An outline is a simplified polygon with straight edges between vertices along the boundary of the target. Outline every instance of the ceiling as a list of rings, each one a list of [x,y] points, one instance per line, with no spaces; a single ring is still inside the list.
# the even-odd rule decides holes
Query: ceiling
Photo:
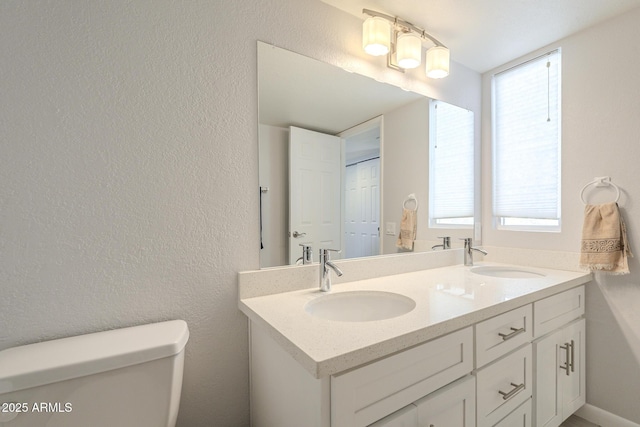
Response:
[[[640,0],[320,0],[363,19],[362,9],[367,8],[402,18],[425,30],[451,49],[451,60],[481,73],[487,71],[584,29],[640,6]]]

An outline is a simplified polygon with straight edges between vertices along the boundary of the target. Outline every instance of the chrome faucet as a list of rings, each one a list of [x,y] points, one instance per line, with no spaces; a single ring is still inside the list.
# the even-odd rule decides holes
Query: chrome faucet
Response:
[[[307,265],[312,263],[313,262],[312,255],[312,249],[311,245],[303,244],[298,244],[303,248],[302,251],[302,256],[296,260],[296,265]]]
[[[482,249],[478,248],[472,247],[472,238],[464,238],[464,252],[464,266],[473,266],[473,251],[477,251],[485,255],[488,255],[488,253]]]
[[[320,249],[319,268],[320,266],[320,291],[325,292],[329,292],[331,289],[331,278],[329,268],[330,268],[335,272],[337,276],[342,276],[343,272],[333,263],[330,260],[330,251],[339,252],[339,250],[327,249]]]
[[[436,245],[432,246],[432,250],[434,250],[439,247],[442,247],[443,250],[451,249],[450,239],[452,239],[449,237],[437,237],[443,239],[443,243],[440,245]]]

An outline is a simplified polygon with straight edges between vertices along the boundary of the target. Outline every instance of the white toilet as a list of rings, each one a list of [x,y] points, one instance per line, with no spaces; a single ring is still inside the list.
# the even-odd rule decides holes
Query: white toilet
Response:
[[[181,393],[185,346],[189,337],[188,325],[182,320],[170,321],[67,338],[11,348],[0,352],[0,427],[175,427]]]

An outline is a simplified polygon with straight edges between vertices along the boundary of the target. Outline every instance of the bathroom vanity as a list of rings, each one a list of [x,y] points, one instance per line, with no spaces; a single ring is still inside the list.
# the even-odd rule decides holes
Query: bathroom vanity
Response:
[[[239,307],[250,320],[252,426],[311,426],[326,427],[385,426],[470,427],[557,426],[585,402],[585,352],[584,285],[592,279],[590,274],[557,270],[489,264],[473,267],[455,265],[344,283],[334,285],[331,293],[321,293],[315,288],[276,293],[277,284],[268,284],[273,291],[268,295],[246,297],[241,289]],[[375,307],[371,313],[365,313],[367,305]]]

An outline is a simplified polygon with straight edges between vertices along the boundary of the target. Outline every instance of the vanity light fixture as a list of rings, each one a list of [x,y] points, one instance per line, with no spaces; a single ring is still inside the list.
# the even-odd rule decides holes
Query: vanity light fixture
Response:
[[[388,21],[380,17],[374,16],[366,19],[363,25],[363,49],[369,54],[375,56],[380,56],[388,54],[391,45],[390,34],[391,29],[390,24]]]
[[[405,69],[410,69],[418,67],[421,63],[422,45],[420,37],[410,32],[403,32],[398,35],[397,40],[396,59],[399,67]]]
[[[400,18],[387,15],[373,10],[363,9],[363,13],[369,16],[363,24],[363,47],[366,52],[374,56],[387,55],[387,65],[391,68],[404,72],[404,69],[416,68],[422,63],[422,41],[427,40],[435,46],[427,49],[426,58],[426,75],[431,78],[442,78],[448,76],[449,72],[450,53],[448,48],[424,30]]]

